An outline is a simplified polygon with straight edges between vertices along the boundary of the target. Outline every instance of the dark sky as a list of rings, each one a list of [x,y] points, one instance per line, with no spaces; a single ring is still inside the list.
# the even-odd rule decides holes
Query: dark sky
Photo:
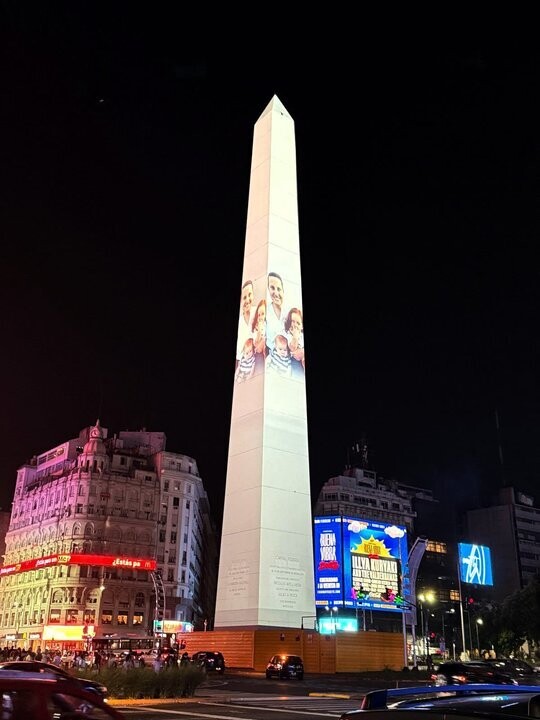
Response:
[[[2,47],[0,242],[1,264],[1,506],[9,508],[17,467],[34,455],[72,437],[98,417],[111,432],[144,427],[166,432],[169,449],[195,456],[218,521],[224,491],[253,126],[275,93],[295,119],[306,345],[310,459],[313,495],[347,464],[347,447],[367,434],[373,466],[385,476],[475,499],[501,484],[494,410],[499,413],[505,482],[534,492],[540,472],[539,291],[538,56],[472,46],[461,50],[390,43],[294,55],[278,50],[240,54],[190,52],[183,41],[190,33],[165,15],[119,11],[102,17],[85,2],[64,11],[6,3],[0,19],[7,30]]]

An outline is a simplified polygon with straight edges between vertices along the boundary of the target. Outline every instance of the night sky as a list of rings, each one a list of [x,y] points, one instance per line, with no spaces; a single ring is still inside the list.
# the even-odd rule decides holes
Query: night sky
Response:
[[[328,478],[344,470],[348,448],[367,435],[371,464],[379,473],[473,503],[484,499],[504,482],[534,493],[540,473],[539,290],[538,57],[472,47],[464,50],[368,44],[328,54],[263,51],[262,55],[188,52],[183,39],[190,33],[167,17],[116,11],[105,19],[85,3],[64,12],[36,6],[30,13],[8,2],[0,18],[7,31],[2,48],[0,241],[1,265],[1,507],[9,509],[17,467],[39,453],[70,438],[99,418],[110,433],[141,428],[166,432],[168,449],[195,457],[219,523],[224,493],[253,126],[275,93],[295,120],[306,345],[310,461],[313,499]],[[500,418],[501,467],[494,411]]]

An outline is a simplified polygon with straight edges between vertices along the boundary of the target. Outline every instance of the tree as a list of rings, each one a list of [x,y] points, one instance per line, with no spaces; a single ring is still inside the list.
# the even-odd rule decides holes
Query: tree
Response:
[[[495,647],[499,654],[509,655],[513,654],[520,655],[523,642],[528,641],[531,651],[535,650],[540,643],[540,579],[535,577],[523,590],[519,590],[506,597],[501,603],[482,603],[478,608],[477,617],[482,617],[483,623],[483,628],[482,632],[484,640]]]

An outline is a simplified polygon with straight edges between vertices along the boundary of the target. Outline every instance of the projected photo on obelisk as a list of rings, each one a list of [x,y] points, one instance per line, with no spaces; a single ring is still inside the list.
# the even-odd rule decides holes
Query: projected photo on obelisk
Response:
[[[307,427],[304,336],[296,178],[295,122],[275,95],[254,126],[253,145],[236,352],[228,462],[216,606],[215,627],[300,627],[302,616],[314,616],[313,550]]]

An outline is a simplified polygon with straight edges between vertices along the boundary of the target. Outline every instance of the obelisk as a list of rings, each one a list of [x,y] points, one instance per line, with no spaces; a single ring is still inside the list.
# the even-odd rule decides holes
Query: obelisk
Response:
[[[215,620],[214,627],[301,627],[302,616],[315,616],[311,503],[308,448],[303,318],[296,173],[295,122],[275,95],[254,126],[253,143],[237,346]]]

